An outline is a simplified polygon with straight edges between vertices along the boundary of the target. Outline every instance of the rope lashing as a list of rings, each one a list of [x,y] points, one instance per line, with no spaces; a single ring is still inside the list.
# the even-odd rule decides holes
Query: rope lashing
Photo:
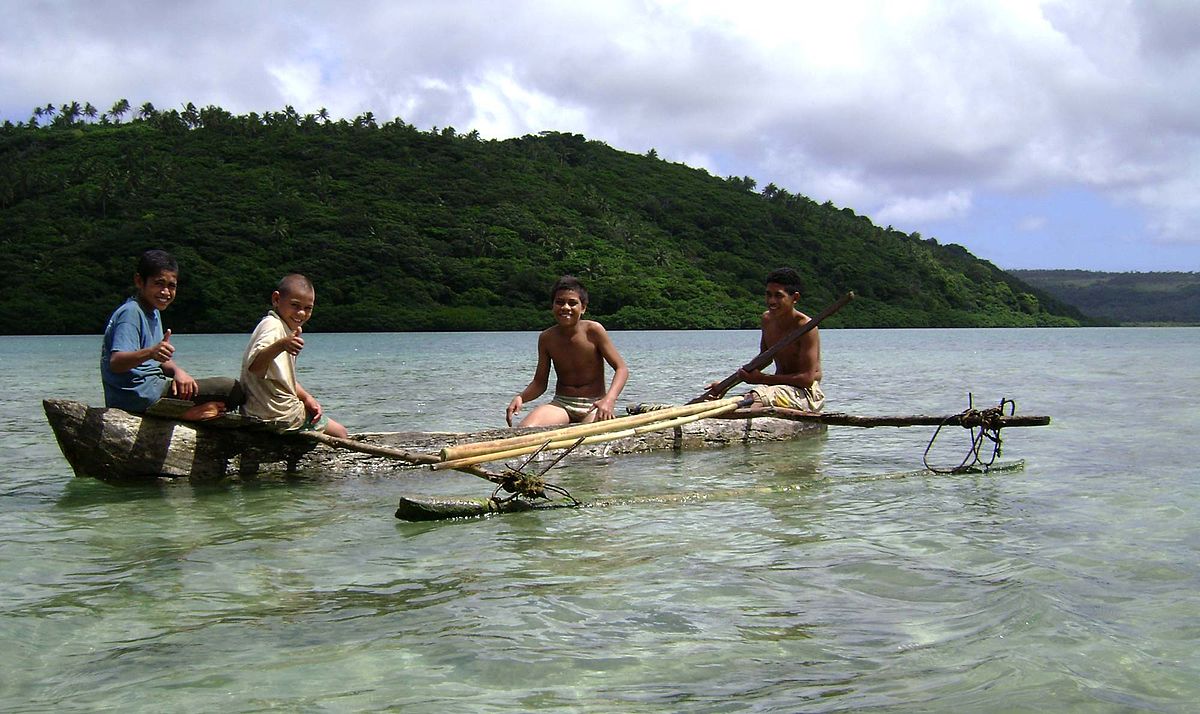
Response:
[[[574,505],[581,505],[564,487],[545,482],[544,475],[568,454],[574,450],[585,440],[582,436],[576,442],[560,454],[537,474],[526,473],[525,469],[551,442],[544,442],[540,448],[529,455],[519,467],[508,467],[491,496],[491,500],[500,504],[522,497],[532,499],[540,498],[550,500],[547,491],[564,497]],[[510,495],[503,497],[498,497],[502,489]]]
[[[987,470],[1001,454],[1002,444],[1001,433],[1002,417],[1015,415],[1016,405],[1014,400],[1003,398],[997,406],[979,410],[973,407],[973,395],[968,393],[968,409],[959,414],[948,417],[937,427],[928,444],[923,455],[923,463],[926,469],[934,473],[943,474],[961,473],[977,467]],[[939,468],[929,464],[929,455],[943,427],[953,422],[970,430],[971,438],[967,452],[960,465],[949,468]],[[991,455],[985,458],[983,454],[985,442],[991,442],[992,446]]]

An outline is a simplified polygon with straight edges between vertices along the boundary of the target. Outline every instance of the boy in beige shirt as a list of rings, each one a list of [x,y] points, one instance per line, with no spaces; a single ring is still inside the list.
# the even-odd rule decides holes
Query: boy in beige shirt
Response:
[[[302,327],[311,317],[315,301],[315,291],[310,279],[295,272],[284,277],[271,297],[273,309],[261,320],[251,337],[242,360],[241,382],[246,395],[245,412],[267,421],[280,430],[312,430],[343,438],[348,435],[345,427],[325,415],[319,402],[299,384],[295,374],[296,358],[303,348]]]

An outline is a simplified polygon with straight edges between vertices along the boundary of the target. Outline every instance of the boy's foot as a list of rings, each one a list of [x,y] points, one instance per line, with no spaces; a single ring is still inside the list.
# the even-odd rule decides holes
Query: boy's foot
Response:
[[[224,414],[226,410],[225,403],[215,401],[198,404],[184,411],[178,418],[182,420],[193,421],[203,421],[212,419],[220,416]]]

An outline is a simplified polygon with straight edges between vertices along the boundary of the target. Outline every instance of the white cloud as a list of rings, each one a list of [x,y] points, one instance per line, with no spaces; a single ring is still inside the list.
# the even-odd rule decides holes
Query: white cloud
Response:
[[[1043,216],[1026,216],[1019,221],[1017,225],[1018,231],[1025,233],[1035,233],[1044,229],[1048,223],[1047,219]]]
[[[935,221],[942,221],[961,218],[967,215],[972,205],[972,198],[970,192],[957,190],[944,192],[938,195],[908,196],[891,197],[885,200],[875,215],[877,223],[910,226],[916,226]]]
[[[500,70],[489,71],[477,81],[469,84],[466,88],[474,113],[467,123],[468,127],[478,129],[484,138],[504,138],[566,127],[580,127],[586,124],[585,112],[581,109],[567,106],[548,95],[522,87],[515,78],[511,66]]]

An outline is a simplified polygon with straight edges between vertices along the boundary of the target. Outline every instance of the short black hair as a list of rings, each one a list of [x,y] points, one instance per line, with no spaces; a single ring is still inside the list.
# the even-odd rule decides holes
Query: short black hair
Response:
[[[771,271],[764,282],[768,283],[775,283],[783,286],[789,294],[802,293],[803,284],[802,280],[797,271],[789,267],[784,267]]]
[[[136,270],[136,274],[144,280],[148,280],[165,271],[179,273],[178,263],[174,257],[165,251],[157,249],[152,249],[144,252],[139,258]]]
[[[314,287],[310,279],[304,275],[299,273],[289,273],[280,280],[276,288],[281,296],[286,296],[298,291],[315,292]]]
[[[581,303],[585,305],[588,303],[588,293],[586,289],[578,279],[569,275],[562,275],[555,283],[551,291],[551,300],[552,302],[560,291],[567,290],[572,290],[578,293]]]

